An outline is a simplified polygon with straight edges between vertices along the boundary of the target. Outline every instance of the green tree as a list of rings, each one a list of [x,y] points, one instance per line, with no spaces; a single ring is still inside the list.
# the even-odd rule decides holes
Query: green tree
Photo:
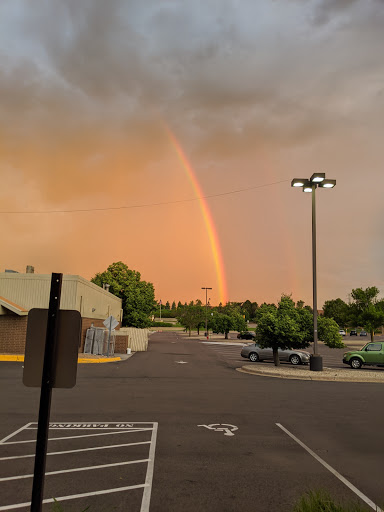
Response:
[[[267,312],[276,310],[276,306],[277,305],[273,304],[264,303],[260,305],[255,314],[255,322],[257,323],[262,316]]]
[[[265,304],[261,305],[257,313],[257,317],[256,338],[261,347],[267,347],[272,348],[275,366],[279,365],[278,349],[303,349],[309,346],[310,342],[313,342],[313,316],[311,308],[304,306],[304,301],[299,301],[296,307],[290,296],[283,295],[280,300],[277,307],[272,304]],[[343,348],[342,338],[338,331],[339,329],[337,324],[333,319],[318,317],[318,332],[319,338],[328,346],[332,348]]]
[[[152,283],[141,280],[141,274],[134,270],[129,269],[127,265],[122,262],[117,262],[110,265],[107,270],[101,273],[97,273],[90,281],[101,287],[104,283],[109,284],[111,293],[122,299],[123,317],[123,325],[141,328],[148,327],[151,323],[150,316],[155,309],[154,288]]]
[[[251,302],[250,300],[246,300],[242,305],[241,308],[242,312],[245,316],[246,321],[247,320],[252,321],[255,319],[256,313],[258,306],[257,302]]]
[[[176,310],[176,305],[175,301],[173,301],[171,306],[171,310],[174,311]]]
[[[216,313],[213,318],[213,328],[216,332],[221,333],[225,335],[225,339],[228,339],[228,335],[229,331],[233,329],[233,318],[229,315],[222,313]]]
[[[384,314],[383,301],[378,300],[379,289],[373,285],[373,287],[369,287],[364,290],[361,288],[353,289],[351,294],[353,301],[350,306],[351,312],[351,317],[356,325],[362,326],[366,331],[370,332],[371,338],[373,342],[375,330],[381,327],[384,323]]]
[[[346,328],[349,322],[350,318],[350,309],[347,303],[345,303],[342,299],[339,298],[331,300],[325,301],[323,308],[324,313],[324,317],[329,318],[333,318],[337,324],[341,327]]]
[[[189,331],[189,336],[191,336],[191,329],[197,329],[201,326],[202,320],[202,306],[194,306],[193,301],[188,305],[177,309],[177,318],[179,323]]]
[[[241,314],[235,311],[231,314],[219,313],[216,312],[212,318],[212,327],[214,331],[224,334],[226,340],[228,338],[228,333],[232,330],[242,331],[245,330],[247,325],[245,320]]]
[[[318,336],[319,340],[323,341],[329,348],[344,348],[345,346],[342,340],[342,337],[339,332],[339,326],[333,318],[329,318],[320,316],[318,318]]]
[[[277,367],[280,363],[278,352],[279,349],[303,349],[309,345],[308,336],[308,332],[301,330],[302,320],[293,300],[288,295],[283,295],[277,307],[271,307],[271,305],[262,305],[258,312],[256,332],[256,340],[262,348],[272,348],[274,363]]]
[[[170,305],[169,301],[167,301],[164,307],[166,310],[170,310]]]

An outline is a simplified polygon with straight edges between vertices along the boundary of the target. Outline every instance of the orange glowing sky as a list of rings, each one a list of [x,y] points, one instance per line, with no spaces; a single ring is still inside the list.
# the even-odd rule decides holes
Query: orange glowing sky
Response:
[[[203,13],[196,2],[112,0],[108,2],[56,0],[40,5],[10,1],[0,3],[0,240],[0,269],[24,270],[29,263],[40,273],[60,272],[80,275],[88,279],[119,259],[155,284],[156,298],[164,301],[206,299],[202,286],[212,287],[211,302],[249,300],[276,302],[283,292],[311,304],[311,196],[290,188],[290,180],[320,171],[337,180],[336,189],[317,191],[318,243],[318,302],[337,297],[345,299],[352,288],[375,285],[384,291],[382,264],[384,250],[382,193],[383,187],[384,70],[382,61],[384,10],[381,0],[328,0],[225,1],[225,9],[208,3]],[[129,208],[69,213],[24,213],[123,207]]]

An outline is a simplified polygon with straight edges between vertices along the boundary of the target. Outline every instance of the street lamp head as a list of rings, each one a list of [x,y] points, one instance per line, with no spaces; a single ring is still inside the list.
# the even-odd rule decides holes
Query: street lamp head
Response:
[[[304,179],[293,179],[291,182],[291,186],[294,187],[303,187],[305,183],[308,180]]]
[[[313,183],[319,183],[323,181],[324,181],[325,177],[325,173],[315,173],[311,176],[310,181]]]
[[[303,192],[312,192],[313,186],[309,180],[305,180],[303,187]]]
[[[319,186],[323,188],[333,188],[336,184],[336,180],[329,179],[327,179],[322,182]]]

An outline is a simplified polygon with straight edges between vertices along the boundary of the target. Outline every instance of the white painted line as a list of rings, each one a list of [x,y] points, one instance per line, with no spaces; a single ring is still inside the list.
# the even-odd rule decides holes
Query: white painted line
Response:
[[[139,425],[152,425],[154,422],[125,422],[121,421],[119,422],[115,422],[107,421],[109,422],[91,421],[84,422],[78,421],[80,422],[50,422],[49,426],[61,425],[61,428],[66,428],[66,425],[70,426],[73,425],[83,425],[90,426],[94,425],[98,426],[103,425],[118,425],[127,428],[128,426]],[[27,425],[38,425],[38,422],[32,422]]]
[[[158,424],[157,422],[153,424],[153,429],[151,438],[151,442],[149,454],[149,462],[147,468],[145,483],[145,488],[143,494],[142,502],[140,512],[149,512],[152,484],[154,467],[154,463],[156,444],[157,436]]]
[[[132,433],[146,431],[150,431],[153,429],[151,428],[145,428],[141,429],[124,431],[110,432],[106,432],[94,434],[88,434],[76,436],[64,436],[57,438],[49,438],[48,441],[62,440],[71,439],[83,438],[87,437],[102,436],[120,434],[128,433]],[[15,444],[32,443],[36,443],[36,439],[32,439],[34,440],[13,441],[2,444],[8,445]]]
[[[108,494],[130,490],[135,489],[145,488],[147,484],[141,484],[137,485],[123,487],[110,489],[98,491],[90,492],[79,494],[60,497],[55,498],[57,502],[87,497]],[[0,507],[0,511],[4,511],[9,510],[31,506],[31,502],[22,503],[3,506]],[[43,504],[52,503],[54,502],[54,498],[51,498],[43,500]]]
[[[0,439],[0,444],[4,444],[7,440],[13,437],[25,429],[29,429],[27,428],[32,424],[30,423],[29,423],[25,425],[11,434],[7,436],[1,440]]]
[[[242,347],[247,345],[248,344],[240,343],[222,342],[210,342],[204,341],[200,343],[211,345],[216,345],[221,346],[219,345],[231,346],[231,347],[235,346]]]
[[[98,469],[103,469],[103,468],[120,466],[147,462],[151,459],[144,459],[140,460],[127,461],[118,463],[108,464],[93,466],[77,468],[48,472],[45,473],[45,476],[76,472],[82,471],[86,471]],[[33,477],[33,474],[27,474],[29,475],[24,475],[8,477],[0,478],[0,482],[3,481],[7,481],[24,479]]]
[[[322,459],[314,452],[284,427],[279,423],[275,424],[281,429],[311,455],[351,490],[362,500],[370,507],[376,512],[382,512],[384,511],[380,508],[366,496],[344,477]]]
[[[118,430],[123,429],[125,430],[129,427],[64,427],[66,428],[60,427],[49,427],[49,430],[102,430],[104,431],[109,430]],[[142,430],[152,430],[149,428],[133,427],[131,430],[133,431]],[[28,430],[36,430],[39,428],[37,427],[29,427]]]
[[[96,447],[87,448],[70,450],[64,451],[52,452],[48,452],[47,455],[56,455],[74,453],[88,451],[100,450],[107,449],[122,447],[150,444],[152,441],[143,441],[145,442],[128,443],[115,445],[111,445]],[[30,458],[35,457],[35,454],[29,454],[27,455],[14,456],[4,457],[0,457],[0,461],[3,460],[11,460],[25,458]]]

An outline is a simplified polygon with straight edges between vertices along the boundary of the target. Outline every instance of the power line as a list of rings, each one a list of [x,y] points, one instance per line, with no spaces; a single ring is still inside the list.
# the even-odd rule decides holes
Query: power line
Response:
[[[141,208],[184,203],[224,196],[231,195],[266,187],[290,181],[291,180],[281,180],[276,182],[239,189],[221,193],[207,195],[205,196],[186,199],[162,202],[123,206],[114,207],[96,208],[61,210],[31,211],[0,211],[0,214],[44,214],[67,213],[89,212],[100,211],[106,211],[130,209]]]

